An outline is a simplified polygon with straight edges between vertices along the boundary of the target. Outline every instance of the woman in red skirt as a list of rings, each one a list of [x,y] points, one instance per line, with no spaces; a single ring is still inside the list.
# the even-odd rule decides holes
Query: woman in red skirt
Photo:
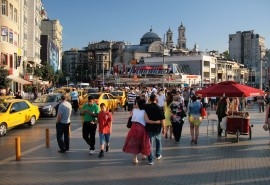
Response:
[[[139,99],[138,98],[137,103],[131,113],[132,119],[131,118],[132,124],[131,128],[127,135],[123,149],[124,152],[133,154],[133,162],[134,164],[138,163],[137,155],[141,153],[144,157],[141,159],[146,159],[145,155],[147,157],[150,153],[151,145],[149,137],[145,129],[145,126],[146,122],[149,123],[156,124],[154,123],[159,123],[161,121],[153,121],[149,120],[147,115],[144,110],[145,103],[146,103],[145,99]]]

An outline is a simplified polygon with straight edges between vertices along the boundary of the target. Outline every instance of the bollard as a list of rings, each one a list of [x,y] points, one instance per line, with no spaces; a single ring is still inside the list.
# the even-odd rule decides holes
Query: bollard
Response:
[[[47,127],[46,132],[46,148],[49,148],[50,146],[50,139],[49,134],[49,130]]]
[[[21,150],[20,141],[20,137],[16,137],[18,138],[15,138],[15,143],[16,157],[16,161],[20,161],[21,159]]]

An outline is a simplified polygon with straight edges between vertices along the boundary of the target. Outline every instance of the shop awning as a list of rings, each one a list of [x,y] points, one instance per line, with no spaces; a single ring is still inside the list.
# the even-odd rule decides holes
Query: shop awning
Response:
[[[33,84],[32,83],[32,82],[25,80],[17,76],[12,75],[8,75],[10,76],[7,76],[7,78],[12,80],[23,85]]]

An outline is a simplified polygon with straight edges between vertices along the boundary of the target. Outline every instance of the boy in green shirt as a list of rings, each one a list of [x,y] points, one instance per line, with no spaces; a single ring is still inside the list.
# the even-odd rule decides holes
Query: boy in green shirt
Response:
[[[97,104],[95,104],[94,99],[92,96],[88,96],[88,103],[84,104],[82,108],[80,113],[83,117],[83,125],[82,132],[83,138],[90,147],[90,151],[89,154],[92,155],[95,153],[95,137],[97,126],[97,116],[99,112],[99,108]]]

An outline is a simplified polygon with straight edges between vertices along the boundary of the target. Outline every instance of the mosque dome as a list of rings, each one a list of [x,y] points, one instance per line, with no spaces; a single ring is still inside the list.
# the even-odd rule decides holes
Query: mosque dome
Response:
[[[145,33],[142,37],[140,43],[140,45],[149,44],[150,44],[156,41],[161,41],[161,39],[157,34],[152,31],[152,27],[149,32]]]

